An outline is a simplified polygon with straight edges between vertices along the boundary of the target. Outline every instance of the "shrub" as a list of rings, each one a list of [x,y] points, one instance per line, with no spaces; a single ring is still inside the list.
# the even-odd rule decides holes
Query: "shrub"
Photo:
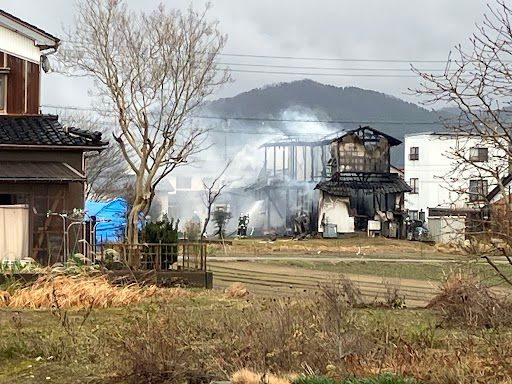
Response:
[[[484,328],[493,328],[499,326],[512,325],[512,304],[510,299],[498,295],[494,293],[480,281],[479,277],[475,274],[458,272],[449,275],[440,287],[440,291],[430,302],[427,307],[440,311],[442,318],[442,323],[451,326],[464,326]]]
[[[411,379],[406,379],[393,375],[382,375],[372,378],[352,378],[348,379],[338,382],[332,379],[327,377],[317,376],[310,377],[304,376],[294,380],[292,384],[413,384],[417,382]]]
[[[228,298],[241,298],[245,297],[250,294],[249,293],[249,292],[245,285],[239,282],[234,282],[236,283],[233,283],[224,290],[224,292]]]

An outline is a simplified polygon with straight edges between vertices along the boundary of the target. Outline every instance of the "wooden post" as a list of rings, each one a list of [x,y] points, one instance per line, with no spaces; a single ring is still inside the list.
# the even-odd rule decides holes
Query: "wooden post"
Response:
[[[276,146],[274,146],[273,149],[274,149],[273,158],[273,175],[275,178],[276,174]]]
[[[267,179],[267,148],[269,147],[265,146],[264,153],[264,167],[265,183],[266,185]]]
[[[284,181],[285,175],[285,154],[286,148],[284,145],[282,148],[283,153],[282,154],[282,165],[283,179]]]
[[[314,181],[314,169],[315,171],[314,162],[314,147],[312,146],[310,146],[311,162],[311,181]]]

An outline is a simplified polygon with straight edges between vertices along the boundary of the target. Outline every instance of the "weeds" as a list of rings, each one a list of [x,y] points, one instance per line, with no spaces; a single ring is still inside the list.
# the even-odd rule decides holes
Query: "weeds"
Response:
[[[388,280],[384,280],[382,284],[386,287],[385,299],[384,303],[387,307],[395,309],[400,309],[405,307],[405,295],[401,295],[400,287],[399,285]]]
[[[28,314],[36,314],[39,320],[45,311],[19,312],[0,310],[0,354],[1,358],[22,357],[39,357],[47,361],[55,360],[70,364],[88,364],[116,375],[116,379],[124,382],[179,383],[203,384],[215,379],[226,380],[230,378],[236,384],[284,384],[294,381],[298,384],[406,384],[415,382],[408,377],[414,377],[417,383],[448,384],[506,383],[512,381],[512,334],[505,324],[496,330],[474,327],[449,330],[437,327],[437,315],[444,319],[445,313],[427,310],[382,310],[378,307],[361,306],[349,282],[340,280],[322,289],[318,295],[298,298],[264,299],[252,297],[241,300],[226,298],[226,294],[185,297],[180,301],[172,303],[152,300],[145,305],[132,305],[129,310],[107,309],[93,309],[95,303],[84,301],[80,312],[64,306],[66,299],[56,290],[53,295],[53,310],[46,312],[49,318],[44,325],[39,326]],[[6,313],[13,317],[7,322],[1,322]]]
[[[482,284],[478,276],[468,273],[457,272],[448,276],[441,286],[438,295],[434,297],[427,307],[441,312],[441,325],[463,327],[494,328],[500,326],[508,326],[512,325],[512,303],[509,298],[495,294],[489,288]]]

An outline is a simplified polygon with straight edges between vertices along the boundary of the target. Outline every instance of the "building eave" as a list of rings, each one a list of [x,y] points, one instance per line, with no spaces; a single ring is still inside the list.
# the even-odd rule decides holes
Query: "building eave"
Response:
[[[57,49],[60,43],[60,39],[27,22],[24,21],[0,9],[0,25],[12,30],[30,39],[34,40],[36,46],[43,50],[52,48]]]
[[[40,150],[52,149],[67,150],[72,150],[95,151],[101,151],[106,149],[106,144],[103,146],[83,146],[61,145],[39,145],[35,144],[31,145],[15,144],[0,144],[0,149],[6,149],[17,150],[21,149]]]

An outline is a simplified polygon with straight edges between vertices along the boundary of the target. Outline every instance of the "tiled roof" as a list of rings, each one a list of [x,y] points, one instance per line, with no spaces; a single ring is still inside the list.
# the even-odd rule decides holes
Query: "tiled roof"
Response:
[[[14,181],[18,182],[23,181],[41,182],[50,181],[58,181],[62,182],[81,181],[85,181],[85,176],[68,164],[60,162],[26,161],[0,161],[0,181]]]
[[[18,146],[29,145],[60,146],[83,147],[102,147],[108,144],[101,140],[101,132],[90,132],[74,128],[64,128],[58,120],[58,117],[53,115],[45,115],[13,116],[5,115],[0,117],[0,145],[9,145]]]
[[[323,191],[332,195],[348,197],[351,196],[354,191],[361,190],[371,191],[381,193],[393,193],[410,192],[411,190],[410,186],[396,174],[387,173],[381,174],[360,174],[350,173],[346,174],[342,173],[335,173],[330,180],[319,182],[315,188]]]

